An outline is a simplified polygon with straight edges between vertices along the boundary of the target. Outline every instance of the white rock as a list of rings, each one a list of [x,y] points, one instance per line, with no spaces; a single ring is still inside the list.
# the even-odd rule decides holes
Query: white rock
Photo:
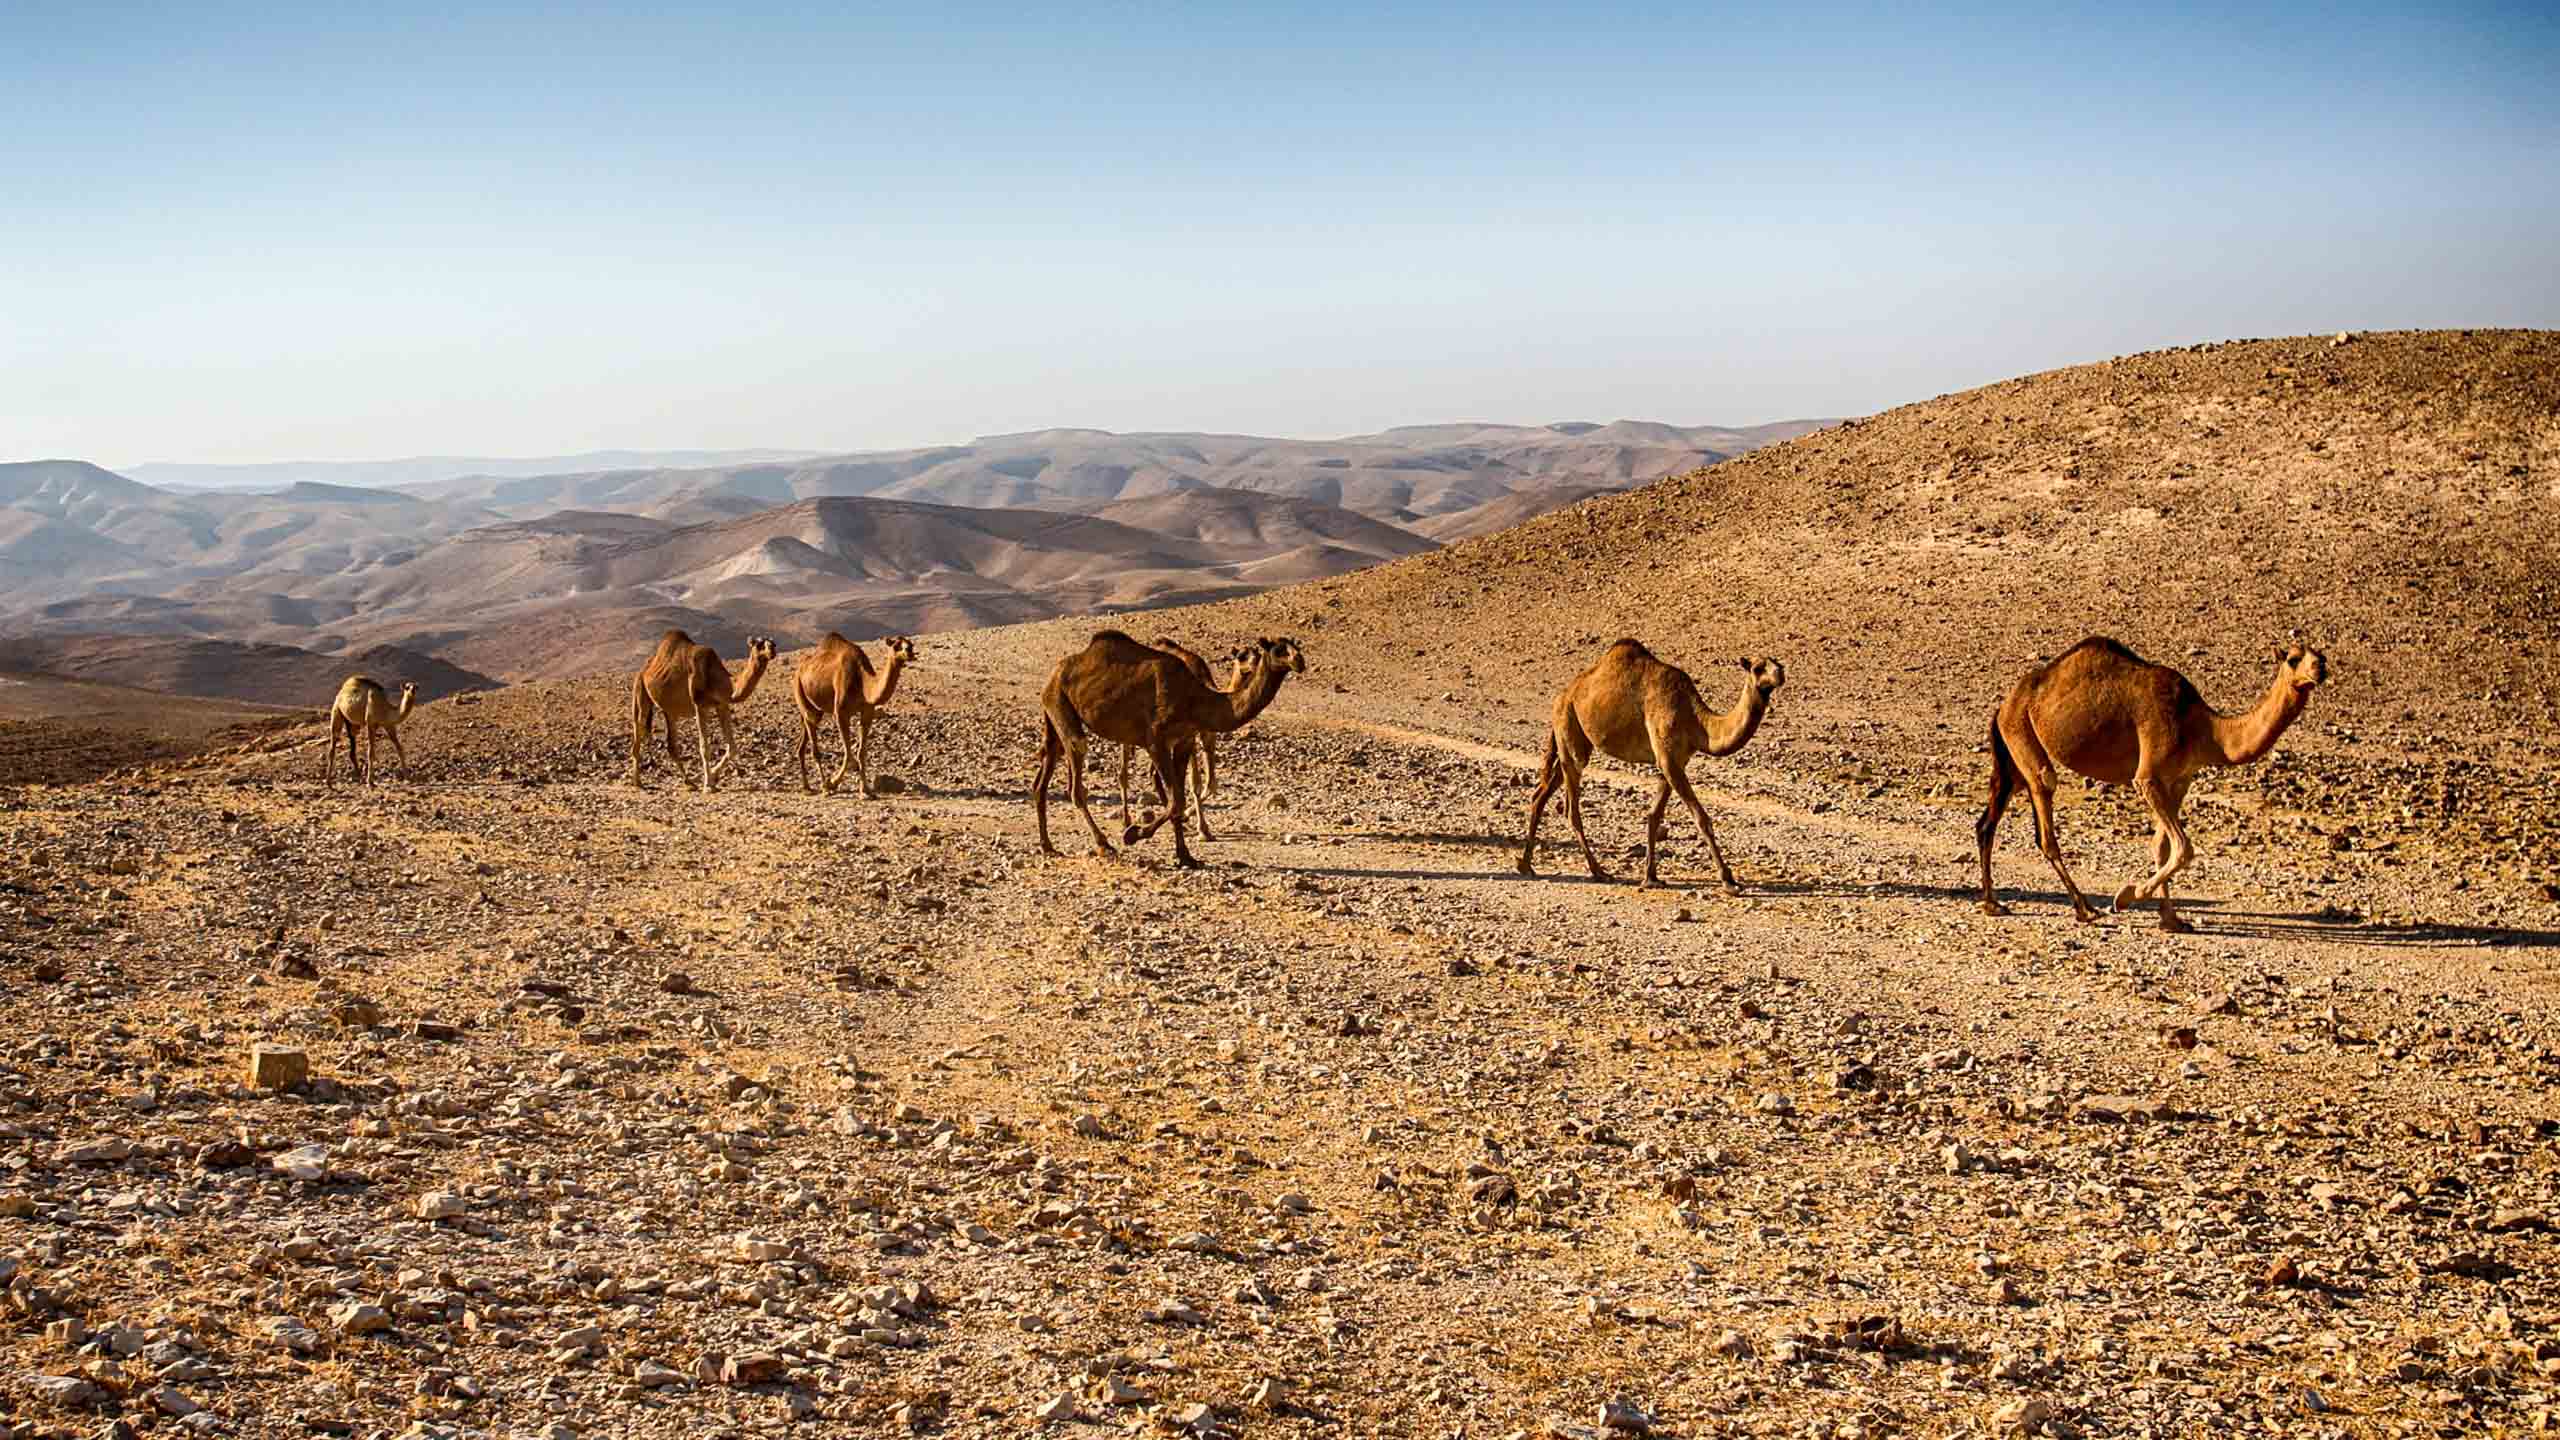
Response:
[[[328,1174],[329,1147],[319,1142],[296,1147],[276,1155],[271,1162],[273,1168],[293,1179],[305,1181],[320,1181]]]
[[[426,1193],[417,1199],[415,1211],[419,1218],[434,1221],[457,1217],[467,1212],[469,1201],[458,1193],[438,1191]]]

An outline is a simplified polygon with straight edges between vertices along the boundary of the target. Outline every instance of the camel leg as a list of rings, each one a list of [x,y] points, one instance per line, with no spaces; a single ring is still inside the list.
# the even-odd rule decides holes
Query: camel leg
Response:
[[[635,682],[633,689],[633,714],[631,752],[631,779],[635,787],[642,785],[644,754],[653,729],[653,707],[642,686]]]
[[[816,755],[823,776],[822,785],[825,793],[833,795],[853,766],[854,752],[848,711],[838,710],[833,715],[838,732],[841,753],[839,763],[831,773],[825,770],[822,751],[816,743],[817,725],[812,721],[812,753]]]
[[[366,753],[365,772],[362,783],[369,787],[376,783],[378,772],[378,731],[368,724],[365,729]]]
[[[398,775],[405,781],[408,777],[409,773],[405,755],[405,750],[396,728],[384,732],[393,745],[398,765]]]
[[[1041,736],[1035,764],[1035,777],[1032,789],[1039,843],[1044,854],[1055,855],[1061,854],[1051,841],[1047,824],[1048,802],[1048,787],[1063,749],[1053,726],[1044,715],[1041,724]]]
[[[324,759],[324,784],[334,784],[334,766],[341,724],[338,716],[332,713],[328,749]],[[350,743],[351,765],[353,758],[353,747]]]
[[[816,732],[812,716],[804,707],[800,712],[801,732],[794,751],[804,793],[814,793],[816,787],[812,785],[810,775],[810,758],[816,751]],[[823,754],[818,754],[819,766],[823,772]]]
[[[877,798],[868,770],[868,748],[872,730],[873,721],[870,713],[866,712],[860,717],[859,732],[859,753],[855,768],[861,794],[866,798]]]
[[[1205,799],[1219,794],[1216,759],[1217,748],[1214,736],[1204,736],[1201,743],[1199,771],[1194,788],[1196,794]]]
[[[2162,903],[2162,928],[2178,934],[2193,927],[2176,917],[2167,893],[2170,879],[2192,862],[2193,848],[2179,817],[2183,794],[2152,775],[2137,775],[2135,784],[2153,811],[2155,822],[2154,850],[2156,870],[2144,881],[2122,887],[2115,897],[2114,908],[2121,912],[2142,899],[2158,897]]]
[[[701,709],[697,706],[693,717],[697,740],[697,758],[700,769],[700,787],[703,794],[713,793],[715,772],[711,764],[706,719]]]
[[[1588,839],[1582,808],[1582,764],[1568,753],[1563,758],[1564,790],[1568,817],[1586,861],[1591,878],[1605,882],[1611,878],[1600,864]]]
[[[732,710],[727,704],[715,702],[711,707],[722,728],[724,737],[724,749],[721,757],[711,771],[713,775],[727,774],[737,756],[737,748]],[[698,708],[697,715],[698,724],[702,715]]]
[[[2088,902],[2068,871],[2063,857],[2053,816],[2052,793],[2054,778],[2050,771],[2027,770],[2023,776],[2033,813],[2037,823],[2039,846],[2072,899],[2076,918],[2083,923],[2093,923],[2099,914]]]
[[[1638,889],[1650,888],[1659,883],[1657,867],[1658,845],[1664,829],[1663,819],[1672,791],[1667,775],[1658,782],[1656,799],[1647,816],[1646,827],[1645,870]]]
[[[1120,820],[1125,830],[1132,825],[1129,784],[1134,748],[1125,744],[1120,747],[1119,791],[1120,805]]]
[[[1556,737],[1551,733],[1542,762],[1539,778],[1529,809],[1523,849],[1517,868],[1522,875],[1535,875],[1533,858],[1537,831],[1544,810],[1560,784],[1561,774]]]
[[[1189,850],[1185,836],[1187,776],[1189,757],[1187,752],[1178,756],[1160,744],[1150,746],[1151,759],[1155,767],[1160,789],[1166,792],[1168,812],[1152,824],[1143,828],[1142,835],[1151,835],[1156,828],[1171,823],[1176,866],[1187,869],[1202,868],[1202,864]]]
[[[1201,769],[1204,764],[1203,753],[1211,742],[1205,736],[1195,742],[1195,748],[1180,758],[1184,774],[1191,779],[1188,809],[1198,828],[1200,836],[1204,841],[1216,839],[1209,826],[1206,798],[1201,779]]]
[[[1067,751],[1070,797],[1078,807],[1093,836],[1097,854],[1108,855],[1114,853],[1107,837],[1092,813],[1090,792],[1085,773],[1088,752],[1086,742],[1080,738],[1067,742]]]
[[[1999,730],[1996,715],[1990,733],[1992,767],[1985,809],[1976,825],[1977,843],[1981,872],[1983,914],[2004,917],[2011,912],[1996,897],[1993,884],[1991,855],[1998,828],[2018,783],[2018,773]]]
[[[1740,885],[1722,852],[1707,811],[1694,792],[1683,768],[1675,768],[1668,772],[1670,784],[1690,810],[1697,821],[1717,867],[1722,884],[1729,891],[1740,890]]]

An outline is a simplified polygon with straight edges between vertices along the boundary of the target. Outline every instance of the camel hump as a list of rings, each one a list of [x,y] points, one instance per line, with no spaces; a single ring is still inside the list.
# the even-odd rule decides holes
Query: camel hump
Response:
[[[1630,658],[1655,659],[1651,651],[1641,642],[1631,637],[1622,637],[1610,643],[1603,655],[1615,655]]]
[[[2085,651],[2137,665],[2149,665],[2149,662],[2121,642],[2110,637],[2091,636],[2075,645],[2060,658],[2066,659]]]
[[[693,643],[688,633],[683,630],[672,628],[662,633],[659,643],[662,647],[671,644],[678,644],[689,645]]]

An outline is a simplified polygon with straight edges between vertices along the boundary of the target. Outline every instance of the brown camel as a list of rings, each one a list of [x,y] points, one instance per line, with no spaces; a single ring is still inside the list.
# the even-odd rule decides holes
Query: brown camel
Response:
[[[2017,786],[2025,786],[2037,827],[2039,845],[2070,895],[2080,922],[2098,918],[2064,865],[2051,802],[2058,764],[2106,784],[2132,783],[2152,813],[2154,870],[2146,880],[2120,888],[2113,903],[2118,912],[2156,895],[2162,929],[2183,934],[2193,928],[2175,914],[2168,882],[2192,861],[2193,848],[2179,817],[2190,782],[2204,769],[2250,764],[2264,757],[2303,710],[2311,690],[2326,680],[2325,656],[2297,645],[2280,652],[2276,679],[2253,710],[2228,716],[2211,710],[2190,682],[2173,669],[2147,662],[2113,639],[2092,637],[2014,684],[1992,721],[1989,740],[1992,760],[1987,806],[1976,827],[1986,915],[2009,914],[1993,893],[1990,856],[2000,819]]]
[[[1033,794],[1041,848],[1056,855],[1047,827],[1048,782],[1062,759],[1066,763],[1070,795],[1092,832],[1098,854],[1111,854],[1111,846],[1092,813],[1083,768],[1090,737],[1144,748],[1169,792],[1167,813],[1152,821],[1124,829],[1123,844],[1135,844],[1171,820],[1177,865],[1197,868],[1183,835],[1190,754],[1201,736],[1241,729],[1269,705],[1288,676],[1306,671],[1305,657],[1293,640],[1264,638],[1257,643],[1247,677],[1239,689],[1225,693],[1203,683],[1180,659],[1117,631],[1104,631],[1055,667],[1043,691],[1040,745]]]
[[[324,761],[324,782],[334,783],[334,762],[339,736],[345,734],[350,761],[351,778],[367,786],[375,782],[378,737],[388,735],[394,747],[402,777],[406,777],[405,751],[398,736],[398,726],[408,718],[414,707],[417,685],[404,682],[396,709],[381,684],[365,675],[348,677],[335,696],[331,708],[329,749]],[[364,754],[359,765],[357,737],[364,737]]]
[[[1220,685],[1205,658],[1170,638],[1160,637],[1153,645],[1182,661],[1195,677],[1211,689],[1231,693],[1242,687],[1253,651],[1245,647],[1232,650],[1224,657],[1233,665],[1228,682]],[[1191,774],[1193,793],[1199,802],[1193,812],[1203,840],[1215,840],[1208,826],[1206,800],[1217,795],[1215,734],[1203,734],[1193,756]],[[1120,747],[1120,818],[1125,828],[1131,821],[1129,778],[1135,748],[1125,744]],[[1159,803],[1168,803],[1166,787],[1160,775],[1154,782]]]
[[[1659,883],[1656,863],[1667,804],[1675,790],[1696,818],[1728,890],[1740,888],[1718,845],[1712,826],[1684,772],[1695,752],[1721,757],[1738,751],[1758,729],[1774,690],[1784,683],[1784,667],[1774,659],[1739,658],[1738,663],[1751,679],[1737,707],[1721,714],[1707,710],[1694,681],[1683,671],[1659,660],[1634,639],[1620,639],[1568,686],[1555,703],[1540,778],[1529,810],[1527,834],[1518,870],[1532,875],[1536,835],[1542,812],[1561,781],[1569,817],[1593,879],[1607,880],[1584,830],[1581,803],[1582,773],[1594,749],[1627,763],[1653,765],[1661,775],[1656,798],[1648,817],[1643,887]]]
[[[752,696],[776,653],[772,639],[752,637],[743,678],[734,677],[710,647],[694,643],[682,630],[666,631],[646,664],[633,680],[632,781],[642,785],[642,761],[658,715],[666,717],[668,761],[679,777],[684,773],[676,741],[676,725],[688,716],[693,720],[701,768],[700,790],[711,793],[717,777],[735,758],[737,744],[731,710]],[[705,712],[715,713],[724,732],[725,752],[716,765],[710,760]]]
[[[795,668],[794,689],[803,731],[797,753],[804,790],[812,790],[809,767],[812,756],[824,767],[818,739],[821,720],[832,714],[844,751],[843,761],[823,782],[824,793],[832,794],[850,768],[856,773],[863,798],[875,797],[868,769],[868,744],[875,719],[894,693],[904,668],[915,659],[918,650],[910,638],[896,635],[883,642],[886,662],[877,668],[860,646],[831,631]],[[850,731],[850,720],[858,715],[861,733],[858,749]]]

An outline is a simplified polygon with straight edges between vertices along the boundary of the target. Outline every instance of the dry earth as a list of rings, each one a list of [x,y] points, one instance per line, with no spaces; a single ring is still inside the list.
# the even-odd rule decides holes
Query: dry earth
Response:
[[[741,714],[745,756],[720,795],[626,784],[626,683],[612,676],[514,687],[425,707],[407,731],[417,773],[367,793],[318,785],[319,731],[82,787],[30,787],[7,815],[0,906],[11,1054],[0,1078],[6,1394],[22,1433],[416,1434],[1107,1433],[1290,1435],[2466,1434],[2541,1428],[2560,1405],[2551,960],[2560,940],[2549,643],[2550,336],[2285,341],[2129,359],[1911,408],[1731,465],[1353,578],[1143,620],[1207,649],[1286,628],[1313,665],[1223,757],[1207,871],[1085,855],[1072,809],[1052,807],[1065,860],[1036,853],[1025,795],[1038,681],[1092,626],[1070,621],[926,639],[874,759],[898,783],[876,801],[799,792],[783,666]],[[2199,785],[2187,938],[2130,915],[2077,927],[2015,823],[1999,852],[2013,919],[1973,906],[1971,812],[1983,722],[2011,674],[2093,627],[2182,665],[2226,708],[2254,697],[2287,630],[2328,646],[2336,678],[2270,762]],[[1534,880],[1511,870],[1546,698],[1619,630],[1642,632],[1728,704],[1734,653],[1779,653],[1791,673],[1758,740],[1695,771],[1745,892],[1595,885],[1554,839]],[[2063,834],[2083,880],[2108,891],[2147,855],[2123,797],[2069,788]],[[2160,498],[2116,469],[2146,447],[2222,475],[2200,526],[2125,523]],[[1945,469],[1929,433],[2017,434],[1964,504],[1910,480]],[[1617,769],[1591,819],[1622,874],[1648,790]],[[2345,376],[2240,415],[2214,410],[2280,367],[2329,364]],[[2055,487],[1992,536],[1948,539],[1981,505],[2049,467]],[[305,1050],[311,1080],[273,1094],[242,1083],[251,1043]],[[2388,510],[2357,500],[2386,465],[2426,491]],[[1664,872],[1695,887],[1708,869],[1684,826]],[[2443,495],[2488,530],[2436,535]]]

